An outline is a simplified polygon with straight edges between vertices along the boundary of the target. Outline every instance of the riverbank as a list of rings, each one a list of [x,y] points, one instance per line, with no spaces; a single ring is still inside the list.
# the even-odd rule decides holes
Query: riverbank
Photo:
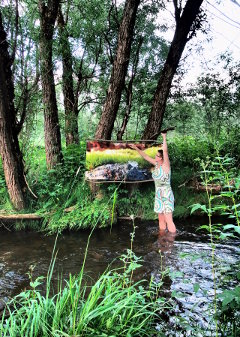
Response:
[[[53,199],[47,208],[45,207],[37,212],[16,213],[12,210],[2,210],[0,213],[0,219],[2,223],[7,225],[13,221],[15,230],[22,230],[31,228],[38,231],[46,231],[50,233],[61,232],[67,229],[76,230],[87,228],[92,228],[96,226],[101,228],[111,226],[116,223],[118,219],[125,218],[136,218],[142,220],[149,220],[153,221],[157,220],[157,215],[153,209],[155,193],[155,188],[153,182],[138,184],[97,184],[94,192],[90,187],[88,183],[80,180],[74,187],[68,199],[60,205],[58,201],[54,206]],[[206,203],[206,198],[205,193],[196,191],[191,187],[182,185],[186,180],[187,171],[181,174],[177,171],[173,172],[172,177],[172,182],[175,198],[175,202],[174,219],[189,218],[191,211],[191,205],[195,203]]]
[[[46,234],[51,237],[55,237],[56,233],[52,232],[50,233],[45,230],[39,230],[41,227],[41,221],[45,221],[43,219],[37,220],[32,220],[26,219],[21,221],[17,220],[7,219],[9,220],[4,219],[4,220],[0,222],[0,232],[4,232],[35,233],[38,235],[44,235]],[[158,230],[158,219],[144,219],[138,216],[134,217],[130,216],[120,216],[116,218],[115,223],[110,226],[102,227],[96,226],[95,231],[103,230],[108,231],[113,229],[111,228],[120,228],[124,224],[132,228],[134,223],[143,228],[150,226],[150,227],[154,226],[157,234]],[[207,215],[199,211],[197,211],[192,214],[188,216],[183,218],[179,218],[175,217],[174,220],[176,224],[182,223],[181,230],[186,232],[190,229],[190,230],[190,232],[195,231],[201,226],[208,225],[209,219]],[[234,219],[230,219],[226,216],[214,214],[211,219],[213,224],[221,224],[223,225],[233,223],[234,225]],[[63,235],[71,233],[73,234],[78,232],[81,233],[86,233],[90,234],[93,228],[85,228],[76,230],[67,227],[60,233]],[[204,232],[204,230],[200,230],[200,234]],[[191,230],[188,224],[191,224]]]
[[[85,156],[86,142],[81,142],[80,146],[69,147],[64,153],[64,164],[50,170],[46,169],[44,148],[33,148],[29,162],[27,180],[35,197],[31,199],[28,209],[16,214],[9,201],[1,167],[0,168],[0,210],[13,218],[8,221],[15,221],[15,231],[30,228],[37,231],[52,233],[62,232],[66,230],[77,230],[96,227],[111,227],[120,217],[131,217],[154,221],[158,219],[153,210],[155,191],[153,182],[130,184],[119,183],[99,184],[94,187],[84,180],[85,166]],[[202,170],[200,160],[196,160],[197,155],[209,160],[208,154],[213,156],[211,144],[206,141],[199,141],[190,137],[184,137],[184,139],[175,139],[169,143],[169,151],[171,158],[171,183],[175,199],[174,219],[185,219],[191,215],[191,205],[198,204],[208,206],[207,192],[203,191],[204,187],[203,177],[198,172]],[[222,158],[223,164],[231,170],[234,169],[234,160]],[[219,184],[222,178],[218,179],[213,172],[210,184]],[[221,203],[226,204],[232,200],[225,196]],[[218,203],[218,199],[212,199],[212,206]],[[203,162],[210,167],[207,168],[211,170],[211,164]],[[2,216],[1,221],[7,222]],[[218,164],[221,170],[221,160]],[[198,210],[199,217],[202,210]]]

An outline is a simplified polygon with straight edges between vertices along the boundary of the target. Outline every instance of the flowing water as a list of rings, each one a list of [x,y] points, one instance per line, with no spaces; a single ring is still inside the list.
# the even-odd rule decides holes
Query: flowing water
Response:
[[[209,305],[214,295],[214,286],[212,273],[211,256],[212,252],[209,238],[207,234],[196,230],[200,226],[191,220],[186,220],[176,224],[179,231],[176,236],[167,234],[159,235],[156,222],[135,222],[135,233],[133,245],[133,250],[136,255],[142,257],[143,266],[136,272],[135,279],[149,278],[153,275],[156,282],[161,278],[161,270],[169,269],[171,277],[167,277],[164,287],[164,296],[169,296],[172,291],[176,294],[174,313],[185,319],[205,328],[210,325]],[[55,237],[32,232],[10,232],[3,229],[0,233],[0,312],[3,307],[3,303],[24,289],[29,287],[29,278],[27,274],[32,269],[33,278],[47,273],[55,241]],[[91,237],[88,252],[85,271],[92,279],[96,279],[111,262],[115,267],[121,254],[125,254],[131,243],[131,234],[134,228],[130,221],[116,225],[111,229],[96,229]],[[60,274],[64,278],[68,278],[69,273],[75,274],[80,271],[83,261],[89,231],[68,232],[57,238],[57,257],[53,279],[56,285]],[[239,261],[239,241],[226,241],[225,243],[217,244],[215,253],[216,261],[216,266],[222,268],[227,265],[233,265]],[[173,314],[171,324],[176,325]]]

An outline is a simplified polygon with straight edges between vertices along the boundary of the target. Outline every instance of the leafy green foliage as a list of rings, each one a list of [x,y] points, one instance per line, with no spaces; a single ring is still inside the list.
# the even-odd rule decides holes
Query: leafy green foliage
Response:
[[[198,168],[198,164],[195,160],[199,158],[205,161],[207,157],[213,158],[215,152],[213,144],[207,140],[200,137],[201,138],[190,136],[178,136],[170,139],[168,147],[169,147],[169,154],[171,162],[171,166],[175,169],[186,169],[186,167],[190,167],[196,169]]]
[[[87,228],[93,228],[97,225],[101,227],[109,226],[111,222],[112,216],[112,205],[111,200],[104,198],[104,200],[94,199],[93,198],[90,191],[88,186],[82,183],[79,188],[74,191],[74,193],[69,200],[68,204],[74,205],[69,213],[65,211],[65,203],[64,207],[58,208],[54,214],[50,214],[45,216],[45,230],[49,233],[59,233],[66,229],[77,230]]]
[[[85,162],[85,155],[86,143],[82,142],[79,146],[69,146],[64,152],[64,164],[58,165],[55,169],[47,171],[45,165],[43,150],[39,149],[35,153],[35,159],[31,161],[29,168],[29,174],[28,176],[35,193],[39,199],[33,206],[37,207],[38,213],[45,216],[45,220],[41,227],[50,233],[59,232],[68,229],[76,229],[92,227],[98,222],[100,226],[105,226],[110,224],[112,206],[108,199],[100,200],[94,198],[87,183],[84,182]]]
[[[84,142],[77,146],[68,147],[64,152],[64,164],[56,166],[53,170],[46,170],[45,155],[43,148],[38,148],[30,154],[31,158],[26,157],[26,162],[28,159],[28,175],[27,177],[34,192],[37,196],[40,202],[37,206],[43,205],[43,210],[48,211],[51,207],[51,210],[55,209],[60,205],[65,205],[67,208],[72,188],[82,181],[85,164],[85,144]]]
[[[217,334],[220,330],[223,336],[237,337],[240,330],[240,290],[239,286],[233,286],[233,284],[239,283],[239,270],[234,268],[234,272],[227,270],[219,270],[220,274],[224,275],[224,287],[228,287],[219,294],[216,294],[216,275],[215,256],[216,240],[225,240],[231,238],[239,237],[240,233],[239,211],[240,197],[240,180],[239,173],[236,169],[235,165],[235,160],[227,155],[223,157],[219,156],[213,161],[202,162],[202,180],[205,187],[208,200],[207,204],[201,204],[199,203],[192,205],[192,212],[200,209],[209,216],[209,224],[201,227],[209,232],[212,250],[212,269],[214,281],[215,294],[214,296],[215,316],[216,328]],[[232,223],[225,225],[213,223],[212,218],[215,212],[220,212],[220,214],[227,216]],[[219,184],[221,188],[217,195],[213,195],[212,190],[213,184]]]
[[[223,275],[223,280],[222,280],[225,289],[218,296],[219,303],[218,301],[219,310],[216,316],[220,323],[220,329],[222,334],[231,337],[235,337],[239,335],[240,331],[240,290],[239,283],[240,279],[239,266],[239,262],[237,264],[233,266],[228,268]],[[231,287],[228,285],[231,284]]]
[[[120,188],[118,193],[118,197],[117,210],[119,216],[127,216],[125,215],[132,216],[130,215],[138,216],[144,219],[150,219],[157,218],[153,211],[154,197],[154,187],[153,183],[149,186],[144,186],[144,182],[141,187],[134,184],[130,184],[132,185],[125,188]]]
[[[234,62],[228,56],[224,55],[217,60],[218,66],[223,70],[217,73],[214,68],[208,74],[202,75],[194,86],[189,86],[189,89],[178,87],[174,88],[171,97],[167,106],[164,121],[164,125],[175,125],[177,131],[181,134],[185,134],[205,139],[213,143],[217,142],[219,146],[223,145],[222,151],[222,155],[227,153],[239,160],[239,143],[238,138],[240,117],[239,110],[240,103],[239,86],[239,62]]]
[[[240,225],[239,218],[240,213],[239,209],[240,199],[240,180],[239,173],[235,166],[235,160],[227,155],[225,157],[217,156],[214,161],[202,161],[201,164],[203,170],[201,172],[202,184],[205,188],[208,198],[208,202],[204,204],[197,203],[192,205],[191,214],[197,210],[200,210],[210,217],[216,212],[228,217],[233,223],[219,227],[219,224],[214,225],[213,230],[214,233],[221,238],[224,238],[228,236],[229,232],[236,235],[240,233],[239,229]],[[217,187],[220,192],[213,194],[214,187]]]

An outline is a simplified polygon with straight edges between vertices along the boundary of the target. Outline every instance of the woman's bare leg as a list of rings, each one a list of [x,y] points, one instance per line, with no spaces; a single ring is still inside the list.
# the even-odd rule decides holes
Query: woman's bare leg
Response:
[[[162,213],[158,213],[159,225],[159,230],[161,231],[165,231],[167,227],[166,221],[165,219],[165,215]]]
[[[168,231],[174,233],[176,232],[176,227],[173,221],[173,218],[172,213],[166,213],[164,214],[165,220],[165,221],[167,224]]]

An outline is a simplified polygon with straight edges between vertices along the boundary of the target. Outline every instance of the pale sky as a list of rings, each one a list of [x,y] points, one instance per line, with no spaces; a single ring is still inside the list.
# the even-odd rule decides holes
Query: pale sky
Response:
[[[238,5],[234,4],[232,0],[222,0],[220,4],[216,4],[216,1],[212,0],[208,0],[203,8],[206,8],[208,14],[212,19],[210,23],[211,32],[213,36],[213,42],[209,46],[209,53],[214,52],[214,49],[219,52],[223,52],[228,50],[232,52],[235,58],[240,59],[240,0]]]
[[[192,41],[187,44],[182,58],[182,62],[185,62],[189,70],[183,81],[186,83],[191,82],[195,82],[197,77],[202,73],[207,72],[214,67],[215,70],[219,69],[214,64],[218,56],[223,53],[228,52],[232,53],[234,60],[240,62],[240,0],[234,1],[238,4],[234,4],[232,0],[204,0],[202,7],[206,10],[208,23],[210,29],[208,33],[204,34],[200,32],[194,37]],[[169,31],[166,36],[169,41],[172,39],[173,33]],[[203,49],[197,50],[196,44]],[[193,48],[190,55],[189,51],[189,47]],[[169,4],[173,7],[173,3]],[[188,55],[186,59],[184,57]]]

